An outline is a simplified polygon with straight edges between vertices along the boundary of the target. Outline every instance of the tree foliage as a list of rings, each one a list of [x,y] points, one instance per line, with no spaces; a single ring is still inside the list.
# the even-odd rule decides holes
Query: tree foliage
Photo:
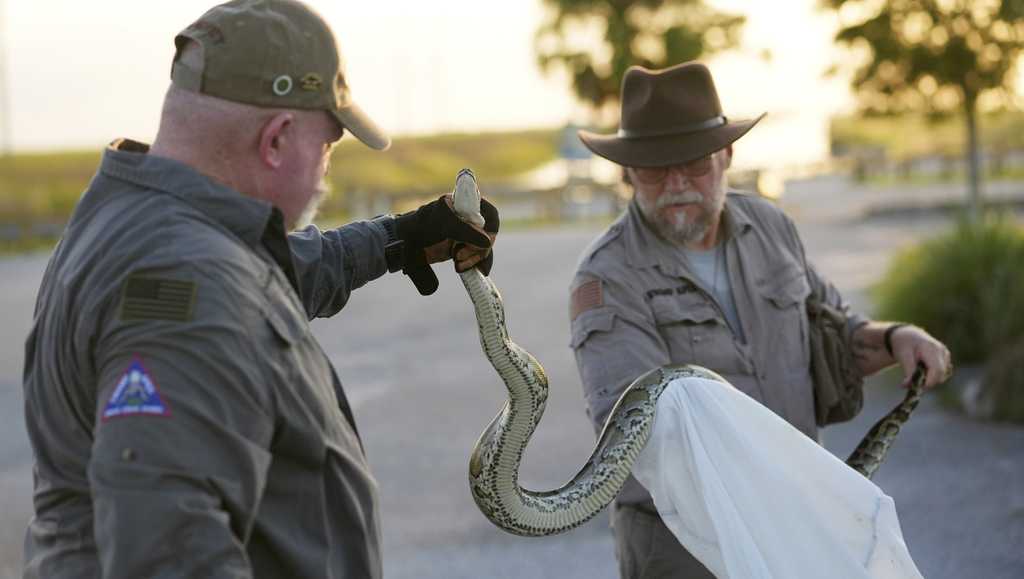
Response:
[[[841,27],[836,37],[839,42],[868,49],[869,57],[856,73],[852,84],[866,111],[899,112],[910,110],[944,113],[960,109],[966,122],[969,201],[969,216],[976,221],[981,216],[980,160],[977,129],[978,99],[986,92],[1013,93],[1014,70],[1024,46],[1024,0],[821,0],[826,7],[839,11],[840,17],[859,14],[858,22]]]
[[[736,45],[745,17],[715,10],[700,0],[542,0],[549,13],[536,35],[535,48],[541,68],[546,71],[559,66],[569,73],[576,96],[599,111],[604,105],[617,105],[622,78],[631,65],[660,68],[695,59]]]
[[[980,94],[993,90],[1012,95],[1013,71],[1024,44],[1024,0],[822,0],[825,6],[839,11],[841,17],[860,15],[856,22],[842,26],[835,40],[852,47],[866,47],[871,56],[856,72],[852,83],[865,109],[875,112],[925,111],[929,112],[974,111]]]

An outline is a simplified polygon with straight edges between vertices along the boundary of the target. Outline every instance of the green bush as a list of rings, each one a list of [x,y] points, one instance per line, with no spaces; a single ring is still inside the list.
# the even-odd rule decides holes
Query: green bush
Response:
[[[1024,422],[1024,372],[1021,371],[1024,366],[1024,338],[1014,343],[1008,344],[1000,350],[996,351],[984,369],[984,388],[980,393],[978,402],[991,408],[991,417],[996,420],[1005,420]]]
[[[884,280],[874,289],[879,318],[906,321],[922,326],[948,346],[958,365],[984,364],[996,353],[1024,338],[1024,230],[1007,217],[990,216],[975,226],[963,221],[951,232],[901,252],[894,259]]]

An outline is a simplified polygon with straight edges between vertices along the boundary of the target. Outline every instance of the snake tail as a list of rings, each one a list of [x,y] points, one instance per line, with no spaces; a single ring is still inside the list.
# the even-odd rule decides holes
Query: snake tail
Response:
[[[902,425],[908,420],[910,415],[917,406],[921,398],[923,390],[923,371],[919,369],[915,373],[911,381],[911,385],[903,400],[873,426],[847,459],[846,464],[867,478],[871,479],[886,457],[894,440],[899,433]]]

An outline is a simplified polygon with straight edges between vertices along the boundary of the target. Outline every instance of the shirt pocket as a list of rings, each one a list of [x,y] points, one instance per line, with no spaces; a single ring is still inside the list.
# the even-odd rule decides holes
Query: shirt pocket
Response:
[[[292,291],[290,287],[286,288],[278,276],[272,275],[265,288],[266,299],[263,309],[264,318],[278,340],[280,345],[286,348],[292,347],[304,341],[309,333],[309,323],[293,296],[288,294]]]
[[[284,456],[311,469],[319,469],[325,459],[327,434],[332,422],[340,417],[327,362],[320,354],[310,333],[309,324],[298,307],[298,302],[283,276],[272,275],[264,289],[266,300],[263,305],[263,316],[270,331],[272,343],[265,348],[264,362],[270,370],[266,379],[274,385],[276,394],[277,423],[275,427],[275,456]]]
[[[689,292],[684,294],[656,297],[651,304],[651,310],[659,333],[668,347],[672,364],[694,364],[705,367],[720,373],[733,373],[742,371],[745,367],[731,331],[713,304],[700,292]]]
[[[769,359],[773,359],[787,366],[789,371],[793,371],[795,367],[806,367],[809,363],[809,336],[805,302],[811,291],[805,271],[794,264],[780,269],[766,276],[759,281],[758,292],[765,303],[762,309],[764,327],[770,330],[770,337],[763,346],[771,355]]]

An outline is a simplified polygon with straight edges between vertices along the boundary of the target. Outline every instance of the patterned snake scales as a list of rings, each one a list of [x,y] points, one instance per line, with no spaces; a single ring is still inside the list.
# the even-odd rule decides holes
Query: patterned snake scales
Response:
[[[548,383],[544,370],[534,357],[511,340],[507,332],[501,295],[491,280],[474,267],[460,275],[475,309],[483,351],[507,387],[508,401],[480,437],[472,452],[469,465],[469,480],[473,498],[481,512],[494,524],[510,533],[526,536],[546,536],[570,530],[589,520],[611,502],[623,485],[635,460],[648,440],[659,395],[676,378],[699,377],[726,382],[719,374],[695,365],[668,366],[654,369],[637,378],[622,394],[605,424],[594,451],[578,473],[562,487],[548,491],[530,491],[518,485],[518,471],[525,448],[544,411],[548,390]],[[878,422],[863,439],[845,463],[869,479],[881,464],[900,429],[918,403],[923,379],[918,371],[904,400]],[[454,198],[455,211],[466,221],[482,226],[483,220],[479,213],[479,194],[472,171],[464,169],[457,176]]]

